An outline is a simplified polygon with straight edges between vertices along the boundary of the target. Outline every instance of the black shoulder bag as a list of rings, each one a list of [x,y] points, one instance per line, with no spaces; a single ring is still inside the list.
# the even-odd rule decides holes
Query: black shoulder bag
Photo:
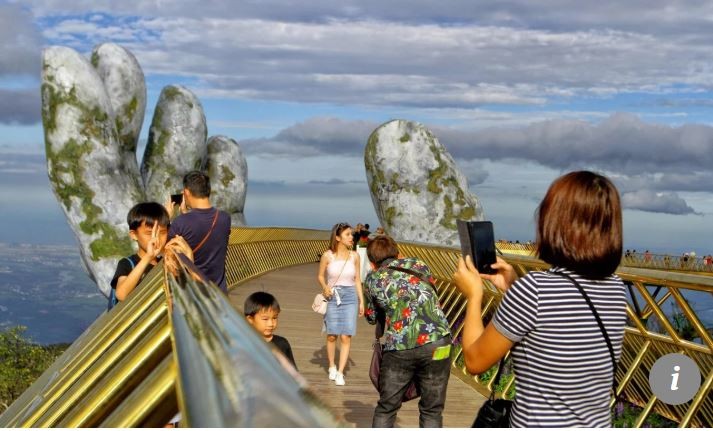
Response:
[[[501,399],[495,399],[495,392],[493,389],[489,398],[481,407],[472,426],[475,428],[502,428],[509,427],[510,416],[513,403],[511,400]],[[578,282],[572,277],[565,273],[559,272],[555,272],[571,281],[582,295],[593,314],[604,337],[610,353],[614,370],[613,389],[616,396],[616,373],[617,365],[612,344],[602,321],[587,294]],[[494,378],[496,385],[504,365],[504,357],[500,362],[498,370]]]

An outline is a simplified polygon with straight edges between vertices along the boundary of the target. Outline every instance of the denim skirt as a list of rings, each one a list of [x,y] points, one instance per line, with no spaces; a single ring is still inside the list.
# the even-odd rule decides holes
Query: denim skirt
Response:
[[[326,333],[332,335],[350,335],[352,336],[356,334],[356,323],[358,311],[358,301],[355,286],[335,286],[334,293],[328,302],[327,309],[325,316]],[[337,292],[341,301],[337,306]]]

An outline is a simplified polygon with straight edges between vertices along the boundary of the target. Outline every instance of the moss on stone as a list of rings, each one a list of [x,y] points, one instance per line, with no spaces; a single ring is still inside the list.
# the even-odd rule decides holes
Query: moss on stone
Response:
[[[163,96],[167,99],[174,99],[180,96],[182,96],[182,92],[178,87],[169,85],[169,86],[164,87],[162,91]]]
[[[93,203],[95,193],[84,180],[84,157],[92,151],[92,139],[109,146],[106,127],[109,116],[98,107],[89,108],[78,100],[75,87],[67,93],[62,93],[53,87],[53,76],[45,76],[46,82],[42,85],[43,97],[43,124],[45,128],[45,141],[46,155],[50,165],[49,178],[60,201],[69,212],[73,198],[78,199],[85,218],[79,225],[80,230],[89,235],[99,234],[100,238],[89,244],[92,254],[90,258],[95,261],[102,258],[128,254],[132,251],[130,241],[123,235],[119,235],[113,227],[99,219],[102,209]],[[75,139],[70,139],[62,144],[57,152],[53,150],[48,134],[57,128],[57,110],[60,105],[71,105],[80,111],[78,130],[81,136],[89,138],[79,142]]]
[[[91,58],[91,63],[94,68],[98,68],[100,58],[98,52],[96,52],[96,51],[92,53]]]
[[[397,214],[397,211],[395,207],[387,207],[384,211],[385,225],[389,228],[393,227],[394,223],[394,219]]]
[[[409,134],[407,133],[406,133],[400,138],[400,142],[403,143],[410,141],[411,138]]]
[[[220,180],[223,186],[227,188],[230,184],[232,180],[236,177],[234,173],[225,165],[221,165],[221,178]]]

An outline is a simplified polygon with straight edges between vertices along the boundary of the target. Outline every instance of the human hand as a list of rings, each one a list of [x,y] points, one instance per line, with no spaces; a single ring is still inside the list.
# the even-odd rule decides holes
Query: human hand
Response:
[[[359,315],[360,317],[364,316],[365,308],[364,309],[364,305],[361,301],[359,304]]]
[[[152,228],[151,234],[151,238],[147,245],[146,254],[153,259],[157,258],[161,251],[159,236],[159,232],[158,221],[155,221]]]
[[[457,269],[453,275],[453,279],[458,289],[469,301],[474,300],[481,301],[483,294],[483,283],[480,275],[474,265],[470,256],[466,256],[465,261],[462,256],[459,257]]]
[[[168,194],[166,200],[163,205],[167,212],[169,217],[169,220],[173,218],[174,210],[175,205],[174,204],[171,198],[171,194]]]
[[[327,288],[323,288],[323,293],[324,297],[328,300],[332,297],[333,293],[333,289],[326,287]]]
[[[184,194],[184,198],[183,198],[179,207],[179,210],[181,214],[185,214],[190,211],[189,210],[189,209],[186,202],[185,193]]]
[[[176,234],[166,245],[166,249],[169,249],[175,253],[179,253],[183,254],[187,257],[192,261],[194,260],[193,251],[191,248],[182,236]]]
[[[505,292],[514,282],[517,278],[517,275],[512,265],[508,264],[505,260],[498,256],[497,258],[497,262],[491,265],[492,268],[497,270],[496,274],[482,274],[481,277],[487,280],[497,287],[500,291]]]

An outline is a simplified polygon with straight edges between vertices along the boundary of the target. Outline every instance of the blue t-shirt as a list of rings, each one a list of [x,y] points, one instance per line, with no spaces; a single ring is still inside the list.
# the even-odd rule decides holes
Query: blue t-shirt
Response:
[[[177,235],[182,236],[194,251],[194,262],[197,268],[211,281],[220,287],[227,294],[227,287],[225,275],[225,264],[227,252],[227,248],[231,222],[229,214],[212,207],[208,209],[193,209],[188,213],[179,215],[170,225],[168,237],[170,239]],[[219,212],[215,226],[207,239],[198,251],[194,250],[206,236],[210,230],[217,211]]]

